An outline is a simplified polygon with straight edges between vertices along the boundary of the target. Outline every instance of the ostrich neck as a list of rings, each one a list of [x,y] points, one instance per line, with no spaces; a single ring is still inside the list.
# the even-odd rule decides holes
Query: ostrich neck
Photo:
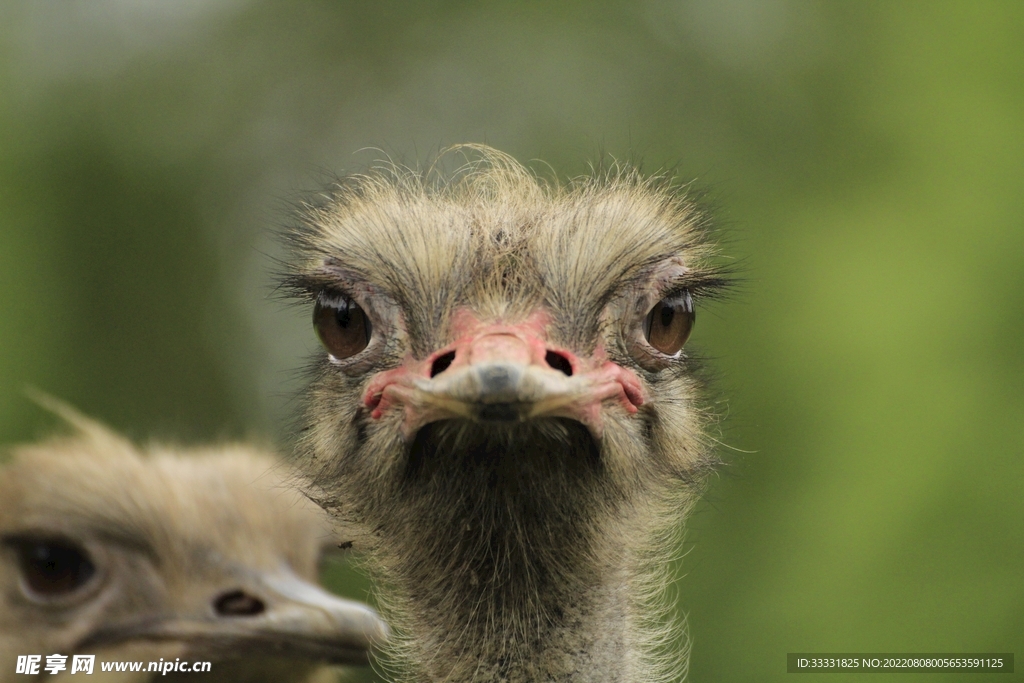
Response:
[[[570,428],[537,434],[471,438],[465,434],[447,435],[430,429],[410,456],[408,476],[394,494],[403,512],[381,525],[385,571],[399,588],[416,680],[458,683],[500,681],[512,683],[651,680],[645,668],[633,589],[639,526],[609,481],[594,443],[583,429]]]
[[[419,617],[411,635],[417,644],[413,658],[418,679],[427,681],[533,683],[553,681],[594,683],[640,681],[637,670],[638,653],[634,651],[629,602],[623,585],[610,582],[573,595],[546,596],[528,608],[489,615],[494,623],[488,624],[473,612],[472,600],[467,600],[467,610],[443,612],[424,602],[412,606]],[[479,587],[471,584],[452,587],[467,596],[479,597]],[[479,606],[483,613],[491,612],[484,606]]]

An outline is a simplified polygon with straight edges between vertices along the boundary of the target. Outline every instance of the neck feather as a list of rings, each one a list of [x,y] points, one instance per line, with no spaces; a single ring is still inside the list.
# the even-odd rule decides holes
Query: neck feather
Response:
[[[545,425],[528,433],[481,434],[457,424],[425,428],[412,447],[406,471],[379,526],[376,566],[392,592],[392,618],[406,637],[399,653],[410,665],[412,680],[458,683],[501,681],[516,683],[547,681],[650,681],[658,679],[647,644],[653,640],[642,624],[651,622],[641,590],[650,583],[639,558],[649,539],[644,537],[645,515],[608,481],[598,451],[586,431],[568,422]]]

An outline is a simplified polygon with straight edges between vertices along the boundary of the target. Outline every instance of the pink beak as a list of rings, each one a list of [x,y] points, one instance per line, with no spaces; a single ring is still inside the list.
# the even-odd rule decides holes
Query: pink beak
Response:
[[[643,403],[642,387],[635,373],[607,360],[601,348],[589,359],[579,357],[567,350],[553,347],[546,343],[542,315],[537,315],[520,325],[472,324],[468,334],[419,363],[410,358],[398,368],[380,373],[371,380],[363,400],[376,420],[394,410],[403,409],[402,432],[410,440],[422,426],[440,420],[458,418],[483,423],[516,423],[544,417],[560,417],[573,419],[587,426],[597,440],[604,430],[601,410],[605,402],[619,405],[630,415]]]

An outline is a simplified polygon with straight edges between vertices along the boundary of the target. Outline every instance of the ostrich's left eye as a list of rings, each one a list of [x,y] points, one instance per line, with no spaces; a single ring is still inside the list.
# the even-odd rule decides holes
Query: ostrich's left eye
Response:
[[[72,542],[64,539],[19,539],[11,543],[16,550],[25,588],[32,597],[44,600],[58,598],[73,593],[86,584],[96,571],[95,566],[84,549]]]
[[[313,319],[315,330],[325,348],[335,359],[342,360],[353,356],[366,348],[370,340],[372,330],[370,322],[364,311],[350,297],[322,292],[319,297],[314,308]]]
[[[674,355],[680,351],[691,333],[695,320],[695,312],[692,299],[688,290],[683,290],[681,294],[659,301],[650,311],[644,321],[643,328],[645,337],[650,345],[664,354]]]

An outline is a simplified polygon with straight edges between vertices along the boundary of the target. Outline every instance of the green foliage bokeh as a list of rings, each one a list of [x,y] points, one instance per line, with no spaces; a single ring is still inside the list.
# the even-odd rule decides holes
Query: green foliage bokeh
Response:
[[[270,435],[286,447],[304,358],[317,347],[306,316],[273,298],[274,229],[289,222],[289,207],[334,175],[360,169],[383,152],[412,164],[455,142],[486,142],[526,162],[542,158],[560,178],[582,173],[603,154],[641,161],[649,172],[667,168],[706,191],[744,281],[733,298],[700,312],[694,342],[713,359],[726,465],[690,523],[676,595],[693,641],[691,681],[784,681],[787,651],[1024,652],[1024,32],[1024,4],[1016,2],[820,2],[731,0],[614,2],[304,2],[56,3],[14,0],[0,9],[0,443],[36,438],[54,424],[23,396],[26,384],[54,394],[136,438],[212,439]],[[340,589],[365,598],[366,585],[337,567],[331,573]],[[928,681],[962,680],[944,673]]]

